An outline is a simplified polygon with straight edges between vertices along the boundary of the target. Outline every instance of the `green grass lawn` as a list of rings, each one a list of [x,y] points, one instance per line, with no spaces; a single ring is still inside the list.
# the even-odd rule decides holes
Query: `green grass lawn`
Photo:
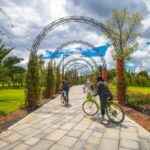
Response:
[[[141,87],[133,86],[129,86],[127,89],[128,93],[131,94],[141,94],[145,95],[150,94],[150,87]],[[109,85],[109,86],[112,92],[115,93],[116,91],[116,85],[112,84]]]
[[[17,110],[22,106],[23,106],[24,102],[24,97],[25,97],[24,93],[24,89],[1,89],[0,92],[0,115],[6,115]]]
[[[129,104],[130,106],[136,108],[134,107],[138,108],[143,107],[145,105],[150,105],[150,87],[142,87],[130,86],[127,88],[127,92],[128,98],[127,97],[128,102],[128,106]],[[109,85],[109,86],[114,96],[115,94],[116,96],[116,86],[112,84]]]
[[[144,94],[142,95],[150,94],[150,87],[136,87],[130,86],[132,87],[128,87],[128,92],[134,94]]]

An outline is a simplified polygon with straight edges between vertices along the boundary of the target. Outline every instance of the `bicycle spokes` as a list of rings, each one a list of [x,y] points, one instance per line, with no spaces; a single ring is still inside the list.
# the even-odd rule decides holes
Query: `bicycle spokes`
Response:
[[[83,107],[82,105],[84,112],[88,115],[94,115],[98,112],[98,108],[95,102],[89,101],[85,101],[87,102],[83,103]]]
[[[118,105],[112,104],[108,106],[107,110],[107,114],[110,120],[115,123],[121,123],[124,119],[124,114],[122,110]]]

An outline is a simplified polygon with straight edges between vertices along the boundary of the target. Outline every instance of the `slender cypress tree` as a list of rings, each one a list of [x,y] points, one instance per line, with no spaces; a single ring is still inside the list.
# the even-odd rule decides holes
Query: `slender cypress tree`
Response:
[[[61,76],[59,67],[57,67],[56,70],[56,92],[58,92],[60,87],[61,81]]]
[[[40,104],[41,93],[40,80],[40,78],[39,63],[38,56],[33,52],[31,52],[29,60],[27,73],[26,78],[26,99],[25,104],[28,110],[32,110],[31,111],[37,108]]]
[[[54,86],[55,82],[55,79],[53,67],[52,61],[51,60],[48,64],[47,70],[46,81],[46,82],[45,97],[48,98],[52,97],[54,94],[55,84]]]

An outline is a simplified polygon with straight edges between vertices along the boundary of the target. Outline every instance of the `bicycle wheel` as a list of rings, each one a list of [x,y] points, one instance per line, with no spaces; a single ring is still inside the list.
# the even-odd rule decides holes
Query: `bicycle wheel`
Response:
[[[106,112],[108,119],[112,122],[117,124],[121,124],[124,120],[125,116],[125,114],[123,110],[118,104],[112,103],[110,104],[108,104],[107,107]]]
[[[84,113],[88,114],[86,115],[94,116],[99,110],[97,103],[93,101],[86,101],[82,104],[82,108],[84,112]]]

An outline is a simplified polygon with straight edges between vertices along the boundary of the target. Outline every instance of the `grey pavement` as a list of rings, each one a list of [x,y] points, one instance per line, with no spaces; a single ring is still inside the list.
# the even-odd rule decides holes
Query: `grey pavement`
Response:
[[[118,126],[113,124],[105,125],[101,123],[98,114],[94,117],[89,117],[84,114],[82,110],[82,104],[84,100],[85,96],[83,93],[82,86],[75,86],[71,88],[70,95],[70,102],[71,106],[66,108],[60,105],[60,96],[49,102],[27,116],[23,119],[18,122],[5,131],[0,134],[0,150],[150,150],[150,133],[144,129],[139,125],[132,120],[127,117],[125,119],[121,126]]]

